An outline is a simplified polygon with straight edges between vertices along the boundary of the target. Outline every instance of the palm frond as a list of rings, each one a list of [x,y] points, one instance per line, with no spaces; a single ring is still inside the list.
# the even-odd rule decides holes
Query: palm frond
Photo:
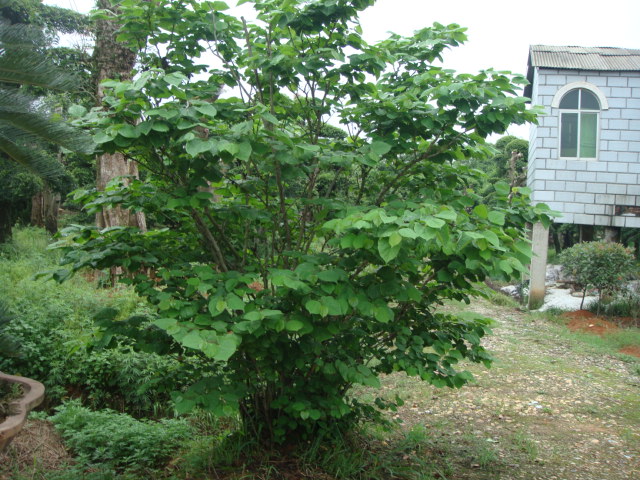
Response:
[[[89,154],[94,150],[94,144],[87,134],[53,118],[42,106],[42,102],[37,98],[24,94],[19,87],[26,85],[42,87],[46,89],[67,90],[76,86],[77,77],[70,75],[59,69],[36,47],[41,39],[41,32],[32,26],[21,24],[13,25],[0,18],[0,86],[0,111],[0,151],[49,182],[53,183],[64,175],[63,167],[59,162],[42,152],[40,145],[47,143],[54,144],[72,151]],[[6,86],[13,83],[16,87]]]
[[[62,165],[56,159],[42,153],[42,150],[33,144],[18,143],[13,140],[16,138],[15,131],[5,126],[0,126],[0,151],[13,160],[52,185],[56,184],[67,175]]]
[[[61,146],[69,150],[81,153],[89,154],[93,152],[93,144],[91,138],[85,133],[74,128],[60,120],[55,120],[45,111],[37,106],[35,100],[18,92],[0,89],[0,125],[10,126],[22,132],[23,138],[21,143],[32,143],[35,139]],[[13,141],[19,141],[15,137]]]
[[[31,25],[19,24],[12,25],[5,20],[0,20],[0,82],[24,85],[29,85],[56,90],[69,90],[75,88],[78,82],[76,77],[60,70],[50,61],[36,49],[40,32]]]

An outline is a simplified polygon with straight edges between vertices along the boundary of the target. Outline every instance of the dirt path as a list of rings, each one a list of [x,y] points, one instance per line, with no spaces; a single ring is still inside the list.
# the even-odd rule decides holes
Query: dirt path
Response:
[[[454,480],[470,479],[503,480],[640,480],[640,364],[624,362],[614,357],[594,353],[562,336],[560,327],[540,317],[479,301],[466,308],[498,320],[494,333],[485,343],[497,360],[490,370],[475,366],[471,368],[478,381],[460,390],[436,389],[399,375],[386,378],[383,388],[402,391],[407,401],[398,414],[407,427],[427,436],[431,447],[425,454],[431,457],[435,465],[430,477]]]

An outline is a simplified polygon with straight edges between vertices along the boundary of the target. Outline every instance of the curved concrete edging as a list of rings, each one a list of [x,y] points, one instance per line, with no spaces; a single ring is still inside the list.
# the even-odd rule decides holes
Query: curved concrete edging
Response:
[[[10,375],[0,372],[0,380],[4,380],[13,383],[18,383],[23,386],[24,395],[13,403],[16,413],[7,417],[4,422],[0,423],[0,451],[3,451],[10,442],[21,430],[25,422],[30,411],[41,403],[44,398],[45,388],[43,384],[37,381],[23,377]]]

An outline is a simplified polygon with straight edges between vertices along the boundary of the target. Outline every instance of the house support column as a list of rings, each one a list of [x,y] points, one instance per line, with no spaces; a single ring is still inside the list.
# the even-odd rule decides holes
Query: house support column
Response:
[[[533,310],[541,307],[544,303],[545,291],[546,269],[548,249],[548,244],[549,230],[538,222],[533,225],[532,236],[532,244],[533,256],[530,267],[529,302],[528,307]]]
[[[604,240],[607,242],[620,242],[620,228],[618,227],[605,227],[604,234]]]
[[[594,240],[594,226],[592,225],[579,225],[579,241],[580,243],[585,242],[590,242]]]

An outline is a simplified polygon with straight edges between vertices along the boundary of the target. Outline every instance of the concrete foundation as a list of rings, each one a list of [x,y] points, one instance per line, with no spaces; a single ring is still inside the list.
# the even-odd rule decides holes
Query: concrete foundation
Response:
[[[528,305],[529,309],[538,309],[544,304],[545,290],[546,266],[547,262],[549,230],[540,223],[533,224],[532,237],[532,244],[533,256],[530,268],[529,303]]]
[[[605,227],[604,236],[604,240],[608,242],[620,242],[620,228],[618,227]]]

